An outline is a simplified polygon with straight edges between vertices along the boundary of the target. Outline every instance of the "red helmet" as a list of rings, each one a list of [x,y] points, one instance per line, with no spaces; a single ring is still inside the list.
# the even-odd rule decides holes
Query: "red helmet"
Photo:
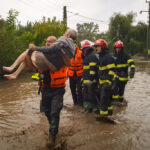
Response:
[[[108,48],[108,45],[106,41],[102,39],[99,39],[94,42],[94,46],[98,45],[102,47],[103,48]]]
[[[123,48],[124,47],[123,42],[121,42],[120,40],[116,42],[115,41],[114,48],[119,47]]]
[[[81,49],[82,49],[86,47],[90,47],[91,45],[88,41],[84,41],[86,42],[82,45]]]

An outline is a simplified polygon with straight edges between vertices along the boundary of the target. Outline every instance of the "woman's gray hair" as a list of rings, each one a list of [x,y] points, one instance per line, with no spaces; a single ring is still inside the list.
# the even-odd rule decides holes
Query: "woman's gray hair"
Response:
[[[69,29],[64,33],[68,35],[69,35],[70,38],[74,40],[76,40],[77,36],[77,32],[73,29]]]

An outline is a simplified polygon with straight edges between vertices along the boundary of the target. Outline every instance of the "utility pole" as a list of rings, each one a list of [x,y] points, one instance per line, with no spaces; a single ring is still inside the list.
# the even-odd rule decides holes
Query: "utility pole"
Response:
[[[148,12],[148,20],[147,33],[147,45],[148,59],[150,56],[150,1],[146,0],[146,4],[147,2],[149,6],[149,9],[146,11],[140,11],[140,14],[144,12]]]
[[[63,20],[66,27],[67,27],[67,7],[65,5],[63,8]]]

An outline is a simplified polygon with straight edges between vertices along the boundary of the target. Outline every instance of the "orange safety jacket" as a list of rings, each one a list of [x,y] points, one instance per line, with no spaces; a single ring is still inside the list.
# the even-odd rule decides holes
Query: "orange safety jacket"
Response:
[[[78,46],[76,49],[76,53],[75,57],[73,57],[71,61],[71,65],[68,69],[68,76],[70,77],[74,77],[72,76],[77,75],[79,77],[83,75],[83,71],[82,62],[83,64],[82,52],[83,51],[79,50]]]
[[[50,77],[51,81],[50,79],[50,85],[49,83],[50,88],[56,88],[65,87],[66,85],[66,83],[65,83],[67,79],[67,66],[62,66],[64,67],[60,67],[62,68],[56,71],[51,72],[51,70],[49,73]],[[39,82],[40,87],[45,87],[44,82],[44,81],[42,78]],[[42,71],[38,70],[38,72],[41,74],[45,72]]]

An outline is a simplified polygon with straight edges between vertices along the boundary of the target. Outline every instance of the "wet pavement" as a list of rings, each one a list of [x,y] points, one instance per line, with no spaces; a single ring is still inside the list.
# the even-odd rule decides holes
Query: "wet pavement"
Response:
[[[125,98],[128,102],[128,107],[114,107],[114,116],[119,123],[115,124],[109,123],[105,121],[100,121],[97,114],[85,114],[82,108],[72,106],[72,100],[69,88],[67,85],[66,89],[66,93],[64,98],[64,102],[65,106],[61,114],[60,129],[56,146],[52,148],[49,140],[48,139],[48,123],[44,115],[39,112],[40,97],[37,93],[38,89],[37,82],[31,80],[30,75],[25,75],[21,77],[14,81],[7,81],[9,80],[0,81],[0,150],[20,150],[18,149],[27,150],[35,150],[39,149],[46,150],[51,149],[74,150],[98,150],[102,149],[109,150],[149,150],[150,148],[150,77],[150,62],[136,62],[137,69],[134,79],[130,80],[127,85],[125,94]]]

